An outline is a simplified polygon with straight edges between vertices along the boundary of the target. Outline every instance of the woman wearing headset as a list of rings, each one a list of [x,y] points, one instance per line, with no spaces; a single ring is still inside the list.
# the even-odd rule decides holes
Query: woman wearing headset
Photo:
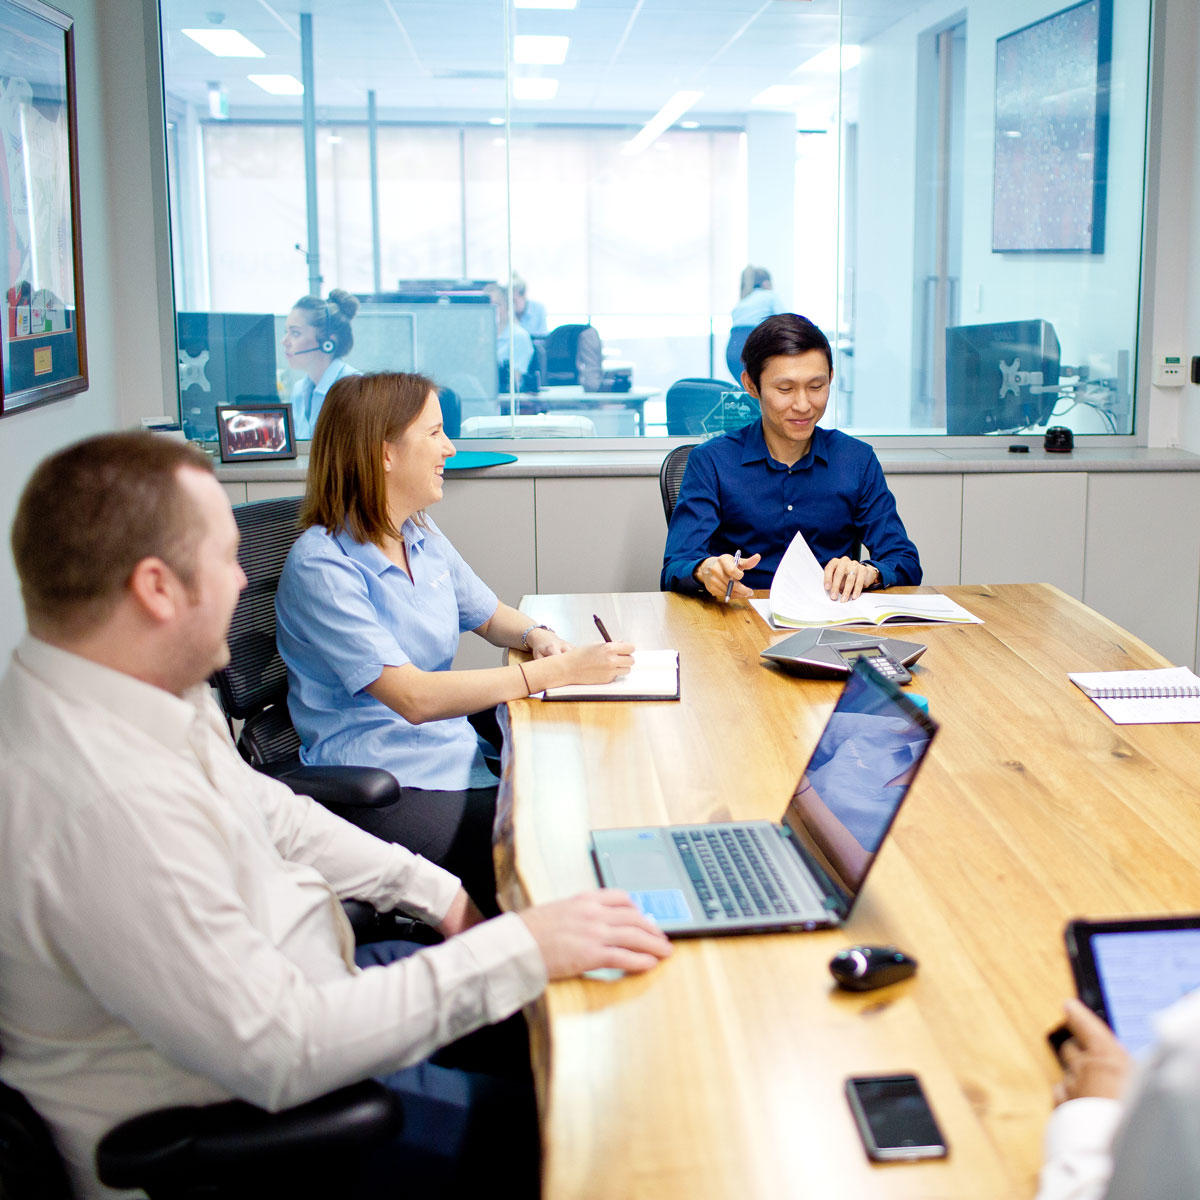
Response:
[[[344,376],[360,374],[344,360],[354,346],[351,322],[359,307],[358,299],[342,289],[332,289],[327,301],[310,294],[299,299],[288,315],[282,346],[289,367],[304,372],[305,377],[295,384],[291,396],[295,438],[311,439],[316,420],[326,394],[333,383]]]

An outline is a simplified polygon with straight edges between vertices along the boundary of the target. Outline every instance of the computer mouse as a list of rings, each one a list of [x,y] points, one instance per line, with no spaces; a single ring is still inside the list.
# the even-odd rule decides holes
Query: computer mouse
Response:
[[[840,988],[853,991],[865,991],[893,984],[914,975],[918,965],[916,960],[893,946],[858,945],[842,950],[830,960],[829,969]]]

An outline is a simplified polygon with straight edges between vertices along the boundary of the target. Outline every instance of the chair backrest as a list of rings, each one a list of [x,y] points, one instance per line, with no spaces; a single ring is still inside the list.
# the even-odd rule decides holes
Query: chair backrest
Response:
[[[74,1192],[62,1160],[47,1126],[21,1093],[0,1082],[0,1196],[5,1200],[74,1200]]]
[[[586,391],[599,391],[603,378],[602,343],[598,332],[592,325],[560,325],[548,334],[545,343],[545,362],[544,382],[547,386],[580,385]]]
[[[235,609],[229,632],[230,663],[215,674],[214,681],[226,714],[232,719],[246,721],[239,743],[256,766],[285,761],[298,753],[300,742],[286,715],[287,674],[276,644],[275,594],[288,552],[299,535],[298,516],[302,498],[290,497],[236,506],[233,510],[241,535],[238,557],[248,581]],[[258,738],[260,723],[264,737]]]
[[[671,436],[707,437],[732,429],[740,428],[754,419],[760,411],[757,401],[739,388],[725,381],[703,378],[685,378],[671,385],[666,394],[667,433]]]
[[[661,465],[659,476],[660,489],[666,520],[669,525],[682,480],[688,456],[696,444],[695,443],[677,446],[666,455]]]

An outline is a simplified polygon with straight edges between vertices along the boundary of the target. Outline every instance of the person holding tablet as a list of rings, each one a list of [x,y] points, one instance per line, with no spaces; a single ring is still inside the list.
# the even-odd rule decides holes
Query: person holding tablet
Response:
[[[1066,1025],[1072,1037],[1061,1049],[1065,1076],[1055,1090],[1056,1107],[1046,1131],[1045,1156],[1036,1200],[1173,1200],[1200,1195],[1200,1144],[1197,1117],[1200,1107],[1200,991],[1193,991],[1159,1015],[1157,1040],[1136,1064],[1106,1024],[1077,999],[1066,1000]]]
[[[279,649],[288,670],[289,709],[302,742],[305,763],[380,766],[394,773],[404,792],[400,803],[381,810],[364,810],[359,825],[422,854],[464,878],[472,897],[495,895],[477,883],[480,874],[490,875],[496,772],[489,768],[483,743],[466,717],[559,684],[606,683],[629,672],[633,647],[624,642],[597,642],[574,648],[551,630],[500,601],[469,567],[424,511],[443,497],[443,466],[456,450],[444,433],[436,386],[427,378],[414,374],[382,373],[344,377],[331,387],[314,430],[300,536],[285,563],[276,598]],[[533,661],[480,670],[450,670],[461,633],[470,629],[496,647],[529,650]]]
[[[801,532],[825,571],[825,589],[834,600],[854,600],[864,589],[921,583],[922,573],[917,550],[906,533],[875,453],[864,441],[817,426],[827,406],[833,374],[831,346],[822,331],[801,315],[785,313],[769,317],[749,334],[742,352],[742,387],[760,403],[761,419],[703,443],[691,451],[669,526],[660,583],[661,589],[710,595],[719,600],[749,597],[753,588],[767,588],[795,532]],[[864,545],[870,549],[870,559],[858,558]]]
[[[288,315],[282,344],[288,367],[304,372],[304,377],[295,384],[290,399],[293,411],[294,432],[297,439],[311,439],[319,412],[329,389],[341,376],[359,373],[345,361],[354,344],[351,322],[360,304],[351,293],[334,288],[326,301],[310,294],[298,300]]]

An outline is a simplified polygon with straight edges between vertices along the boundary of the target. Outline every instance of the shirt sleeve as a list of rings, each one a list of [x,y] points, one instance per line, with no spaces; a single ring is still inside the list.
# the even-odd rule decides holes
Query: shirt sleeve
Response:
[[[239,865],[218,825],[206,819],[203,803],[180,805],[175,781],[148,780],[139,805],[98,779],[96,801],[51,844],[34,878],[42,880],[36,908],[45,946],[102,1006],[173,1062],[219,1083],[228,1092],[271,1110],[295,1105],[348,1083],[409,1065],[477,1027],[505,1018],[538,995],[546,982],[545,966],[530,932],[516,914],[505,915],[401,961],[360,972],[331,958],[324,973],[300,969],[262,928],[263,914],[251,912],[239,881]],[[101,936],[105,929],[120,929],[119,939]]]
[[[709,557],[711,540],[720,525],[721,515],[718,476],[711,456],[698,447],[688,457],[676,504],[669,524],[660,581],[660,590],[697,594],[705,591],[692,574],[701,561]]]
[[[1099,1200],[1104,1195],[1111,1169],[1111,1148],[1113,1132],[1119,1118],[1120,1106],[1116,1100],[1098,1098],[1081,1098],[1063,1103],[1052,1113],[1045,1135],[1045,1156],[1036,1200]]]
[[[868,562],[880,571],[880,586],[885,588],[897,585],[918,585],[922,579],[922,572],[916,547],[908,537],[876,454],[868,449],[868,457],[864,470],[855,521],[861,531],[861,540],[870,552]]]
[[[351,696],[378,680],[385,666],[402,666],[412,661],[380,619],[358,565],[343,554],[290,554],[277,595],[277,612],[281,623],[310,653],[321,659]]]

